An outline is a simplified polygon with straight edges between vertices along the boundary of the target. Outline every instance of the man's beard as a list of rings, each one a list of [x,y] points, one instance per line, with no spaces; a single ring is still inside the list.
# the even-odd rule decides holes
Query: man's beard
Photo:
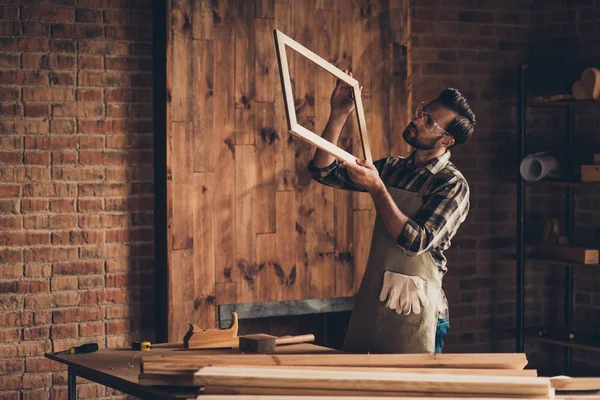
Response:
[[[403,137],[408,144],[414,148],[420,150],[431,150],[435,148],[435,144],[438,142],[441,137],[436,138],[432,138],[427,140],[420,139],[417,137],[417,133],[413,134],[407,126],[403,133]],[[414,125],[412,126],[417,129]]]

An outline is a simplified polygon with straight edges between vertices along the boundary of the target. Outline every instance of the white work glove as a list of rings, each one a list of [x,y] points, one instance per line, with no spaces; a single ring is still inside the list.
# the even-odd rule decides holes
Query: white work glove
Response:
[[[386,307],[396,311],[397,314],[401,314],[408,315],[412,312],[419,314],[422,307],[428,307],[428,300],[425,293],[423,280],[418,277],[405,275],[388,271],[384,274],[383,286],[380,295],[380,301],[385,301],[387,297]]]

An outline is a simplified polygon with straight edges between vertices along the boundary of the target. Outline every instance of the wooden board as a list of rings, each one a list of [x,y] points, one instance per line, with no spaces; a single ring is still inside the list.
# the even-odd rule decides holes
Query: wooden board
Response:
[[[172,340],[180,340],[190,321],[212,329],[218,304],[309,299],[315,297],[352,296],[358,286],[363,271],[355,268],[356,259],[364,260],[368,253],[373,205],[367,194],[355,195],[318,184],[310,178],[306,168],[314,153],[314,147],[291,134],[287,123],[272,30],[276,28],[320,55],[335,67],[351,69],[366,89],[362,102],[367,130],[388,125],[389,119],[398,115],[398,104],[411,104],[405,99],[394,97],[410,96],[410,87],[402,76],[392,77],[392,70],[384,60],[391,57],[386,49],[392,40],[404,46],[410,35],[409,29],[392,23],[388,16],[403,17],[399,10],[405,7],[408,13],[408,2],[361,3],[354,7],[344,0],[262,0],[258,2],[238,0],[177,0],[167,3],[167,110],[167,229],[168,288],[187,288],[171,297],[167,306]],[[286,53],[294,91],[292,101],[301,125],[319,134],[328,116],[332,81],[316,79],[314,72],[320,70],[334,81],[330,74],[292,49]],[[357,117],[355,112],[344,128],[339,147],[349,153],[362,153]],[[394,79],[407,85],[397,92],[378,93],[377,110],[372,103],[370,90]],[[392,132],[381,132],[373,140],[373,151],[382,156],[389,148]],[[251,186],[254,193],[254,214],[250,216],[251,201],[242,195]],[[355,237],[353,231],[357,219],[366,231]],[[214,217],[204,223],[199,219],[208,214],[207,201]],[[184,258],[191,271],[175,270]],[[256,162],[247,169],[243,164],[249,158]],[[254,182],[239,180],[254,175]],[[196,276],[184,283],[181,276]],[[400,62],[411,62],[408,53]],[[383,57],[373,63],[373,54]]]
[[[405,392],[374,390],[343,390],[321,389],[285,388],[272,388],[241,386],[234,387],[226,386],[215,386],[204,387],[204,393],[211,395],[243,395],[241,399],[248,395],[273,396],[276,398],[290,396],[304,396],[308,398],[320,398],[328,396],[332,396],[337,399],[344,398],[354,399],[356,397],[374,399],[384,398],[405,399],[409,398],[426,399],[436,398],[471,399],[520,399],[555,400],[554,389],[550,389],[549,395],[543,396],[536,395],[530,396],[519,395],[508,396],[510,395],[496,396],[492,395],[482,396],[478,394],[472,394],[462,393],[458,395],[441,392],[421,392],[415,391],[409,392]]]
[[[551,386],[557,391],[581,391],[600,390],[600,377],[576,377],[560,376],[550,377]]]
[[[501,353],[449,354],[383,354],[379,355],[371,354],[367,355],[361,354],[296,354],[266,355],[225,355],[218,357],[207,355],[188,354],[182,355],[176,354],[142,356],[143,367],[152,369],[154,365],[162,367],[168,365],[179,368],[200,368],[207,365],[221,365],[225,364],[242,365],[302,365],[331,366],[394,367],[407,367],[416,368],[433,367],[440,368],[523,369],[527,363],[525,355],[520,353]]]
[[[216,366],[203,368],[195,373],[196,381],[207,389],[212,386],[226,386],[232,388],[239,386],[247,387],[282,389],[295,388],[333,390],[386,391],[398,393],[415,391],[416,387],[420,393],[470,394],[478,395],[541,396],[547,396],[551,390],[549,378],[532,377],[478,376],[447,374],[430,374],[366,371],[339,371],[296,369],[260,368],[245,367],[237,368]]]
[[[598,264],[599,260],[599,250],[575,246],[556,244],[558,243],[552,243],[548,241],[541,241],[534,246],[533,253],[560,260],[569,261],[585,264]]]
[[[600,165],[582,165],[581,168],[581,181],[584,182],[600,182]]]

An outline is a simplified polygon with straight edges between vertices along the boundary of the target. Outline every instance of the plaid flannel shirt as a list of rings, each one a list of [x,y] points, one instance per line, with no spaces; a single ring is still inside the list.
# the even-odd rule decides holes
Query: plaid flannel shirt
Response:
[[[465,178],[450,161],[450,150],[431,160],[425,165],[419,168],[414,168],[414,152],[407,158],[395,156],[381,159],[374,162],[381,178],[386,185],[413,192],[422,192],[425,203],[415,219],[409,219],[404,229],[396,239],[397,245],[410,257],[430,251],[442,277],[447,271],[447,260],[443,252],[449,248],[453,237],[461,224],[465,220],[469,210],[469,187]],[[346,170],[340,167],[338,160],[334,160],[332,164],[323,168],[317,168],[310,162],[308,169],[313,179],[323,184],[337,188],[355,191],[366,191],[353,184]]]

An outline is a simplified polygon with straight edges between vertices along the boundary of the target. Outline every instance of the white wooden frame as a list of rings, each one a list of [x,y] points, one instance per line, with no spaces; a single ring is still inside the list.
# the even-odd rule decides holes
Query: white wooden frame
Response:
[[[361,138],[363,152],[367,161],[372,162],[372,157],[369,143],[364,111],[360,94],[360,89],[359,82],[330,63],[316,54],[292,39],[280,31],[275,28],[274,35],[285,107],[288,124],[288,128],[292,133],[332,155],[338,159],[350,162],[355,162],[357,157],[347,152],[313,132],[298,124],[296,114],[294,101],[285,46],[288,46],[303,56],[307,58],[339,79],[351,86],[358,120],[358,125]]]

